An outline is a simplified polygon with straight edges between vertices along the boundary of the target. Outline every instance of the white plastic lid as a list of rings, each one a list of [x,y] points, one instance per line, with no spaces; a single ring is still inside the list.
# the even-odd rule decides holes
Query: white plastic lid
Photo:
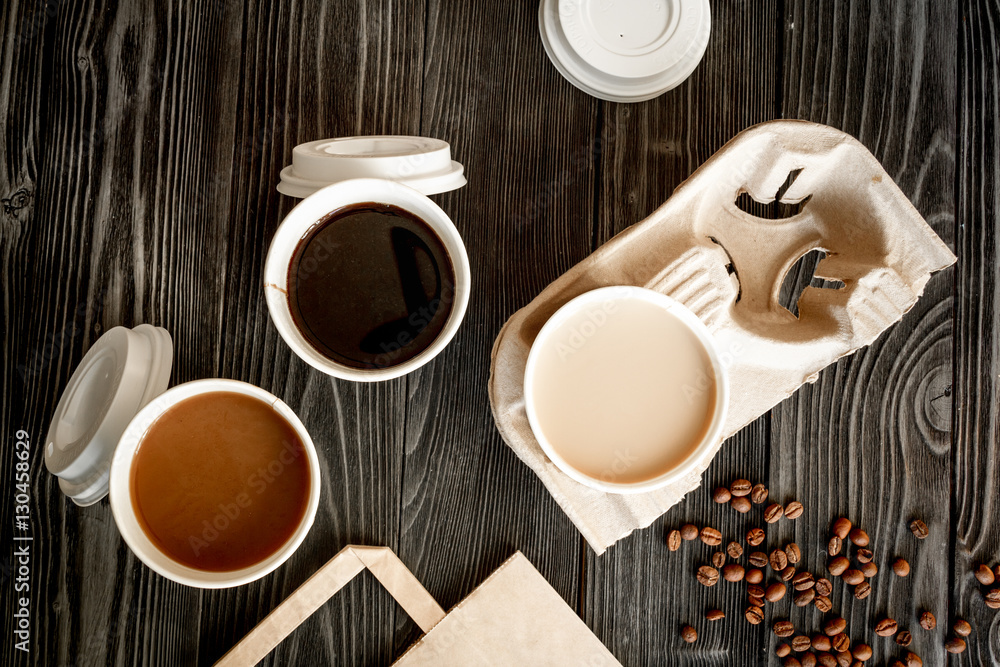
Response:
[[[282,169],[277,190],[288,196],[303,198],[333,183],[358,178],[376,178],[397,181],[427,195],[440,193],[456,189],[466,184],[463,166],[451,159],[450,144],[439,139],[411,136],[361,136],[319,140],[298,145],[293,150],[292,164]]]
[[[107,495],[112,457],[122,435],[133,417],[148,403],[167,389],[172,360],[172,341],[166,329],[144,324],[131,329],[117,326],[105,333],[89,350],[70,379],[59,401],[46,438],[44,457],[47,469],[58,477],[61,490],[78,505],[86,506],[97,502]]]
[[[563,76],[578,88],[597,98],[617,102],[636,102],[651,99],[679,85],[695,70],[706,50],[711,30],[709,0],[541,0],[539,14],[539,28],[546,53]]]

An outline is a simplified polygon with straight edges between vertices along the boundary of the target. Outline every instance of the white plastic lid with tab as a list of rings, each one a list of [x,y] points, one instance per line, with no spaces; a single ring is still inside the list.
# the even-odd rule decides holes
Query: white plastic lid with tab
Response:
[[[146,324],[130,329],[119,326],[108,331],[91,347],[71,377],[59,401],[46,438],[44,457],[47,469],[58,477],[61,490],[79,506],[95,504],[108,494],[109,474],[114,452],[126,428],[136,414],[155,397],[167,390],[173,354],[171,337],[165,329]]]
[[[288,196],[304,198],[331,184],[357,178],[376,178],[395,181],[408,186],[425,195],[436,194],[456,189],[466,184],[463,166],[451,158],[450,144],[442,140],[417,136],[382,135],[378,136],[359,136],[317,140],[298,145],[293,150],[292,164],[282,169],[277,190]]]
[[[539,12],[540,34],[547,54],[560,73],[576,87],[599,99],[620,102],[637,102],[654,98],[679,85],[693,73],[705,53],[711,30],[709,0],[541,0]]]

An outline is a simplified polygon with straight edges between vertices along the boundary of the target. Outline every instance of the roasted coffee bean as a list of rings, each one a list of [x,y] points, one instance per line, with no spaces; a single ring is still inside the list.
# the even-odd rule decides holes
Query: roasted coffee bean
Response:
[[[797,501],[792,501],[785,506],[784,510],[784,514],[787,519],[794,520],[801,516],[804,510],[803,505]]]
[[[752,546],[758,546],[765,540],[765,532],[759,528],[753,528],[747,532],[746,540]]]
[[[893,659],[889,662],[888,667],[906,667],[906,666],[901,660],[897,659]]]
[[[975,576],[980,584],[987,586],[993,584],[995,580],[995,576],[991,568],[981,563],[975,571]]]
[[[771,602],[776,602],[780,600],[785,596],[786,590],[786,586],[784,583],[776,582],[769,585],[765,590],[765,599]]]
[[[769,560],[770,565],[773,570],[778,571],[785,569],[788,565],[787,557],[783,551],[779,549],[775,549],[770,555]]]
[[[780,572],[779,577],[784,581],[791,581],[794,577],[796,573],[796,569],[792,566],[788,566]]]
[[[904,647],[908,647],[912,642],[912,635],[909,631],[903,630],[896,635],[895,640],[897,644]]]
[[[866,578],[871,578],[875,576],[878,572],[878,568],[876,564],[872,561],[861,564],[861,570],[863,574]]]
[[[723,611],[716,609],[711,609],[706,614],[706,620],[713,622],[724,619],[725,615]]]
[[[925,539],[928,535],[928,527],[921,519],[913,519],[909,525],[911,532],[919,539]]]
[[[733,496],[742,497],[750,494],[753,486],[750,481],[743,479],[739,479],[732,482],[729,489]]]
[[[768,489],[762,484],[757,483],[752,489],[750,494],[753,504],[762,504],[768,498]]]
[[[753,568],[755,569],[749,569],[746,574],[746,581],[751,584],[760,584],[763,580],[764,576],[762,571],[759,569]]]
[[[778,657],[784,657],[788,656],[791,652],[791,647],[786,643],[782,643],[777,646],[775,652]]]
[[[762,608],[765,606],[765,601],[764,597],[760,596],[754,596],[750,595],[752,596],[748,596],[748,601],[751,605]]]
[[[765,590],[762,586],[758,585],[749,585],[747,588],[748,595],[752,597],[764,598],[765,594]]]
[[[845,518],[839,518],[832,524],[832,531],[834,535],[842,539],[846,539],[847,538],[852,527],[852,522]]]
[[[818,595],[825,596],[829,596],[832,591],[832,584],[829,579],[824,578],[816,579],[815,584],[816,590]]]
[[[716,503],[721,504],[728,503],[731,499],[732,495],[729,489],[722,487],[718,487],[713,492],[713,499]]]
[[[837,667],[837,662],[833,655],[828,652],[819,652],[816,657],[817,663],[823,667]]]
[[[808,589],[812,589],[815,585],[815,580],[813,574],[807,571],[803,571],[794,576],[792,582],[795,589],[799,591],[803,591]]]
[[[1000,580],[1000,565],[996,565],[994,569],[995,578]]]
[[[824,613],[829,612],[832,608],[832,603],[829,597],[825,596],[817,595],[814,601],[814,605],[815,605],[817,609]]]
[[[908,651],[904,657],[906,667],[922,667],[923,665],[922,659],[916,654]]]
[[[855,569],[849,569],[843,573],[842,578],[847,584],[856,585],[864,581],[865,577],[862,571]]]
[[[705,527],[700,531],[700,536],[703,543],[709,546],[717,546],[721,544],[722,540],[722,535],[718,530],[710,527]]]
[[[871,587],[868,581],[864,581],[855,586],[854,590],[854,594],[857,600],[861,600],[867,598],[871,593]]]
[[[824,633],[828,636],[832,637],[845,631],[847,624],[846,620],[840,617],[835,617],[826,621],[823,628]]]
[[[847,634],[842,632],[831,637],[831,642],[833,649],[839,653],[848,651],[850,647],[850,640]]]
[[[944,645],[947,652],[954,654],[959,654],[965,651],[966,647],[966,643],[962,638],[954,637],[947,640]]]
[[[745,571],[743,567],[737,564],[728,564],[723,567],[722,574],[726,581],[733,582],[741,581],[745,575]]]
[[[768,564],[768,557],[764,552],[754,551],[749,556],[749,563],[755,567],[760,568],[765,568]]]
[[[734,559],[737,559],[741,557],[743,553],[743,548],[739,543],[735,542],[730,542],[727,546],[727,552],[730,557]]]
[[[818,662],[817,656],[812,653],[808,652],[800,656],[800,660],[803,667],[816,667]]]
[[[893,562],[892,569],[897,576],[904,577],[908,576],[910,572],[910,565],[904,558],[898,558]]]
[[[699,531],[697,527],[691,524],[685,524],[680,530],[682,538],[687,541],[691,541],[697,539],[699,535]]]
[[[850,531],[849,536],[852,543],[860,547],[866,547],[870,544],[870,539],[867,533],[862,529],[855,527]]]
[[[829,651],[831,648],[831,643],[830,638],[823,634],[817,634],[812,637],[812,648],[817,651]]]
[[[860,661],[867,661],[873,654],[873,650],[869,645],[862,643],[854,645],[851,650],[853,657]]]
[[[795,656],[789,656],[784,659],[783,664],[782,662],[783,667],[802,667],[801,663]]]
[[[953,625],[953,630],[956,634],[964,637],[968,637],[972,633],[972,628],[970,624],[963,619],[958,619]]]
[[[835,556],[839,555],[842,549],[842,545],[843,543],[841,538],[835,535],[836,536],[831,537],[828,543],[828,547],[827,551],[830,556]]]
[[[855,555],[857,559],[860,563],[867,563],[872,561],[874,557],[873,551],[865,548],[860,548],[856,550]]]
[[[718,581],[719,577],[718,570],[709,566],[698,567],[697,576],[698,582],[707,587],[715,586]]]
[[[986,606],[992,609],[1000,609],[1000,589],[992,589],[985,594],[984,599]]]
[[[714,567],[719,568],[723,567],[726,561],[726,555],[722,552],[715,552],[712,556],[712,562]]]
[[[788,563],[797,564],[801,559],[801,551],[797,544],[793,543],[789,543],[784,549]]]
[[[764,512],[764,518],[767,523],[775,523],[783,516],[784,511],[781,505],[775,503],[768,506]]]
[[[936,625],[936,618],[931,612],[927,611],[923,611],[919,619],[919,623],[923,629],[927,630],[931,630],[935,629]]]
[[[852,667],[853,661],[854,663],[852,656],[849,651],[845,651],[837,654],[837,664],[841,667]]]
[[[884,618],[876,623],[874,630],[879,636],[886,637],[894,635],[898,629],[898,625],[896,621],[890,618]]]
[[[681,636],[684,641],[688,643],[694,643],[697,639],[697,631],[693,627],[689,625],[684,625],[681,631]]]
[[[750,605],[745,612],[745,617],[748,622],[755,625],[762,622],[764,614],[762,609],[755,605]]]
[[[667,540],[668,549],[671,551],[676,551],[679,549],[682,539],[680,531],[676,530],[671,530],[668,535]]]
[[[803,607],[807,606],[813,602],[816,596],[814,588],[796,592],[793,597],[793,602],[796,606]]]
[[[772,627],[773,631],[776,636],[784,638],[791,637],[795,631],[792,622],[785,620],[781,620],[774,623]]]
[[[749,512],[751,508],[751,504],[749,500],[744,497],[733,497],[730,503],[731,507],[737,511],[741,513],[745,513]]]
[[[793,638],[791,644],[793,650],[797,652],[803,652],[808,651],[811,646],[811,640],[808,636],[802,635],[798,635]]]
[[[850,561],[845,557],[839,556],[832,559],[828,564],[827,569],[834,576],[841,576],[850,566]]]

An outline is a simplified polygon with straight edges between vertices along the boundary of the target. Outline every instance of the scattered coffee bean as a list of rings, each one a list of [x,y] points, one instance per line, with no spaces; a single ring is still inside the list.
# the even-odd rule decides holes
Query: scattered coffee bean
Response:
[[[796,564],[800,562],[801,558],[801,551],[796,543],[790,543],[785,547],[785,552],[788,562],[792,564]]]
[[[711,609],[706,614],[706,620],[713,622],[724,619],[725,615],[723,611],[716,609]]]
[[[803,652],[808,651],[811,646],[811,640],[808,636],[802,635],[798,635],[793,638],[791,643],[792,649],[796,652]]]
[[[849,651],[845,651],[837,654],[837,664],[841,667],[853,667],[854,661],[850,652]]]
[[[693,627],[689,625],[684,625],[681,631],[681,636],[684,641],[688,643],[694,643],[697,639],[697,631]]]
[[[992,609],[1000,609],[1000,589],[992,589],[985,594],[984,599],[986,606]]]
[[[746,540],[752,546],[758,546],[765,540],[765,532],[759,528],[753,528],[747,532]]]
[[[778,645],[775,651],[776,654],[779,658],[788,656],[791,652],[791,648],[787,643],[783,643]]]
[[[761,623],[764,615],[762,609],[755,605],[750,605],[745,612],[745,617],[748,622],[755,625]]]
[[[770,565],[773,570],[778,571],[785,569],[788,565],[787,557],[783,550],[776,549],[770,554],[769,561]]]
[[[897,659],[892,659],[889,663],[888,667],[906,667],[906,666],[901,660]]]
[[[679,549],[682,539],[680,531],[676,530],[671,530],[668,535],[667,541],[668,549],[671,551],[676,551]]]
[[[718,581],[720,575],[715,568],[708,566],[702,566],[698,568],[696,577],[701,584],[707,587],[715,586]]]
[[[901,646],[906,647],[910,646],[912,642],[912,635],[909,631],[903,630],[898,633],[895,638],[896,643]]]
[[[832,645],[829,637],[824,634],[817,634],[812,637],[812,648],[817,651],[829,651]]]
[[[742,580],[745,575],[745,570],[741,565],[735,564],[727,564],[722,569],[722,573],[725,580],[731,582],[737,582]]]
[[[739,479],[732,482],[729,489],[733,496],[740,497],[746,496],[750,494],[753,486],[750,481],[743,479]]]
[[[782,599],[786,593],[786,586],[784,583],[776,582],[769,585],[765,590],[765,599],[771,602],[776,602]]]
[[[919,539],[925,539],[929,533],[927,525],[921,519],[913,519],[909,525],[911,532]]]
[[[828,653],[820,653],[814,656],[813,654],[809,653],[802,656],[803,667],[805,667],[806,657],[813,657],[813,665],[818,664],[824,667],[837,667],[837,664],[832,655]]]
[[[768,489],[762,484],[756,484],[752,489],[750,494],[752,502],[755,504],[762,504],[768,498]]]
[[[765,590],[762,586],[758,585],[749,585],[747,589],[748,595],[751,597],[760,598],[764,598],[765,594]]]
[[[987,586],[993,584],[996,578],[991,568],[985,564],[981,564],[975,571],[975,576],[980,583],[981,584]]]
[[[847,634],[842,632],[832,636],[831,641],[832,647],[839,653],[848,651],[850,647],[850,640]]]
[[[687,541],[691,541],[697,539],[699,535],[699,531],[697,527],[691,524],[685,524],[680,530],[682,538]]]
[[[936,626],[936,618],[932,613],[928,611],[923,611],[919,619],[919,623],[923,629],[928,630],[933,630]]]
[[[792,501],[786,505],[784,512],[785,518],[793,520],[801,516],[804,510],[803,505],[797,501]]]
[[[834,576],[841,576],[850,566],[850,561],[845,557],[839,556],[832,559],[828,564],[827,569]]]
[[[855,586],[854,590],[854,594],[857,600],[861,600],[867,598],[871,593],[871,586],[868,581],[864,581]]]
[[[713,495],[713,499],[716,503],[721,504],[728,503],[731,499],[732,495],[728,488],[720,487],[714,490]]]
[[[824,633],[828,636],[832,637],[845,631],[847,624],[846,620],[840,617],[835,617],[826,621],[823,628]]]
[[[866,547],[870,544],[870,539],[867,533],[862,529],[855,527],[850,531],[849,536],[852,543],[860,547]]]
[[[795,632],[793,624],[787,620],[781,620],[774,623],[772,627],[773,631],[776,636],[784,638],[791,637]]]
[[[706,527],[701,530],[700,535],[702,542],[709,546],[716,546],[721,544],[722,540],[722,535],[718,530],[710,527]]]
[[[782,581],[791,581],[794,577],[796,573],[796,569],[792,566],[788,566],[779,573],[779,577],[780,577]]]
[[[829,579],[824,578],[816,579],[815,584],[816,590],[818,595],[825,596],[829,596],[832,591],[832,584]]]
[[[877,635],[884,637],[891,636],[895,634],[898,628],[898,625],[896,621],[890,618],[886,618],[877,622],[874,629]]]
[[[764,579],[763,572],[759,569],[754,568],[747,571],[746,576],[746,581],[750,584],[760,584]]]
[[[831,537],[828,543],[828,547],[827,551],[830,556],[835,556],[839,555],[842,549],[842,539],[836,535]]]
[[[717,568],[721,568],[725,564],[726,558],[725,554],[722,552],[715,552],[712,556],[712,560],[713,566]]]
[[[904,558],[898,558],[893,562],[892,569],[897,576],[904,577],[908,576],[910,572],[910,565]]]
[[[730,557],[734,559],[737,559],[741,557],[743,553],[743,548],[739,543],[735,542],[730,542],[727,546],[727,552]]]
[[[860,548],[856,550],[855,555],[857,559],[860,563],[867,563],[872,561],[874,557],[873,551],[865,548]]]
[[[852,522],[845,518],[839,518],[832,524],[832,531],[834,535],[842,539],[846,539],[847,538],[852,527]]]
[[[795,590],[802,591],[814,588],[815,584],[814,576],[809,571],[804,571],[794,575],[792,582]]]
[[[916,654],[912,652],[907,652],[904,658],[906,667],[922,667],[923,665],[922,659]]]
[[[731,507],[737,511],[741,513],[745,513],[749,512],[751,508],[751,504],[749,500],[744,497],[733,497],[730,503]]]
[[[944,645],[947,652],[954,654],[959,654],[965,651],[966,647],[966,643],[962,638],[954,637],[947,640]]]
[[[1000,580],[1000,565],[996,565],[994,569],[995,578]]]
[[[751,605],[762,608],[765,606],[765,599],[761,596],[754,596],[750,595],[752,596],[748,596],[748,601]]]
[[[855,659],[863,662],[868,660],[872,656],[873,652],[872,648],[868,644],[860,643],[854,645],[851,650],[852,654]]]
[[[768,559],[767,555],[763,552],[757,551],[753,551],[749,556],[749,563],[755,567],[760,568],[765,568],[768,564]]]
[[[849,569],[843,573],[842,578],[847,584],[854,585],[860,584],[865,578],[864,574],[860,570],[854,569]]]
[[[764,512],[764,518],[767,523],[775,523],[783,516],[784,511],[781,505],[775,503],[768,506]]]
[[[796,592],[793,597],[793,603],[799,607],[804,607],[812,604],[816,596],[814,588]]]
[[[832,608],[832,602],[828,596],[817,595],[814,601],[814,604],[818,610],[824,613],[829,612]]]
[[[802,667],[802,663],[794,656],[789,656],[784,659],[783,664],[782,662],[783,667]]]
[[[874,577],[878,571],[878,566],[872,561],[868,561],[870,562],[863,563],[860,569],[865,577],[870,578]]]

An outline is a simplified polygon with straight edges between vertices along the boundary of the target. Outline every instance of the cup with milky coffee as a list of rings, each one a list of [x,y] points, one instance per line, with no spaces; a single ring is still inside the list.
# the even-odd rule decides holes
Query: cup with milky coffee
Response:
[[[571,478],[598,490],[613,493],[639,493],[657,489],[685,476],[711,456],[722,435],[728,399],[728,378],[710,332],[694,313],[672,298],[644,288],[623,286],[599,288],[569,301],[545,323],[531,347],[526,368],[524,387],[527,417],[533,433],[549,459]]]

